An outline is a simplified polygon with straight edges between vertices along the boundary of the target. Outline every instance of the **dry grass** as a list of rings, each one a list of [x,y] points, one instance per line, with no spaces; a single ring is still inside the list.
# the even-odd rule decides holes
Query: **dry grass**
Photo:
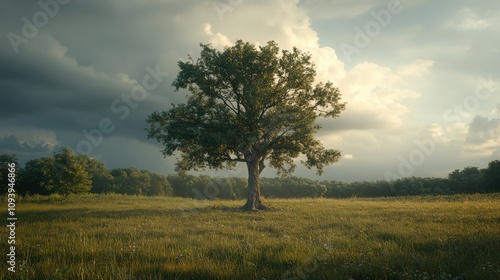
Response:
[[[197,201],[186,199],[159,197],[138,197],[114,195],[79,195],[66,198],[55,196],[47,198],[39,197],[24,198],[18,205],[17,252],[16,274],[8,272],[6,264],[0,274],[0,279],[500,279],[500,195],[488,195],[371,199],[347,199],[343,200],[321,199],[267,200],[268,205],[280,211],[251,213],[230,211],[225,209],[243,205],[243,201]],[[6,239],[0,246],[5,259],[8,245]],[[7,229],[3,228],[2,234],[7,237]]]

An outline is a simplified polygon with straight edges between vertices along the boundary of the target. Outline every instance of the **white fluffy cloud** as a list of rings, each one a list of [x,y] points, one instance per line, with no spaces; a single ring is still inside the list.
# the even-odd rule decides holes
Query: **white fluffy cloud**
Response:
[[[350,117],[360,120],[360,117],[365,116],[364,122],[367,124],[373,123],[374,126],[367,125],[366,129],[394,129],[401,128],[404,123],[404,116],[410,112],[410,108],[405,103],[405,101],[417,98],[421,95],[411,90],[398,87],[398,83],[402,78],[389,68],[373,63],[365,62],[357,65],[352,69],[346,73],[345,78],[340,81],[339,87],[347,103],[347,110]],[[348,119],[338,121],[349,121]]]
[[[220,33],[215,33],[215,35],[212,31],[212,27],[211,25],[207,23],[204,28],[204,29],[206,33],[210,38],[208,41],[212,46],[216,48],[221,49],[226,46],[232,45],[232,43],[227,36],[224,35]]]

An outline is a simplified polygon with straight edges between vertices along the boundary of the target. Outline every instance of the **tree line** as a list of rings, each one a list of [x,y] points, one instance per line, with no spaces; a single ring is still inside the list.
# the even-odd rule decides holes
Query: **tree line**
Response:
[[[45,157],[28,161],[22,169],[17,165],[16,191],[22,195],[35,194],[44,195],[57,194],[66,195],[78,193],[93,193],[97,194],[108,193],[113,193],[133,195],[164,195],[169,196],[173,195],[173,190],[166,176],[131,167],[127,168],[117,168],[110,170],[100,160],[84,155],[75,155],[70,148],[66,147],[61,149],[51,157]],[[10,162],[18,163],[15,155],[4,154],[0,156],[1,167]],[[6,168],[1,168],[1,184],[2,192],[6,193]]]
[[[237,177],[217,177],[186,175],[161,175],[132,167],[109,169],[100,160],[84,155],[75,155],[70,148],[63,148],[50,157],[29,160],[23,168],[17,167],[16,189],[21,195],[35,194],[44,195],[57,194],[66,195],[76,193],[112,193],[133,195],[162,196],[173,196],[198,199],[245,199],[247,195],[247,179]],[[403,178],[392,181],[368,181],[347,183],[333,180],[323,181],[294,177],[260,178],[261,193],[267,198],[284,198],[317,197],[334,198],[436,195],[468,194],[473,193],[500,192],[500,161],[496,160],[489,163],[487,168],[467,167],[455,170],[449,174],[447,178],[429,178],[413,177]],[[7,168],[1,168],[0,173],[2,193],[7,191]],[[17,161],[15,155],[0,155],[1,166]]]

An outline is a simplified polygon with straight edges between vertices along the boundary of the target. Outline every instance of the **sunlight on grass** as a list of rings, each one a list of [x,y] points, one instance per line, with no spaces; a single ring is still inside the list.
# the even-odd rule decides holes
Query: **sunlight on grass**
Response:
[[[162,197],[140,197],[116,195],[83,195],[64,197],[25,197],[19,204],[17,264],[15,275],[4,269],[0,275],[2,279],[350,279],[500,279],[500,197],[496,195],[483,195],[373,199],[277,199],[266,202],[278,211],[252,213],[231,211],[245,201],[207,201]],[[7,243],[3,242],[2,251],[7,252]],[[4,227],[2,235],[8,234]]]

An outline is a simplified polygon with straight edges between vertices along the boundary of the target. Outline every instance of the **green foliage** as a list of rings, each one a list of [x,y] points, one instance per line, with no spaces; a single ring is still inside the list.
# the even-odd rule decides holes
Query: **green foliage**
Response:
[[[21,176],[22,180],[19,184],[18,192],[22,194],[28,193],[32,194],[36,194],[47,195],[53,193],[53,186],[52,181],[54,170],[53,172],[54,164],[54,159],[50,157],[43,157],[45,158],[35,159],[31,160],[26,163]]]
[[[199,199],[240,199],[244,197],[244,193],[246,186],[246,180],[239,178],[211,178],[207,176],[179,175],[169,175],[168,179],[172,186],[174,191],[174,195],[181,197]]]
[[[440,178],[428,178],[410,177],[396,180],[391,186],[393,192],[395,196],[416,195],[441,195],[452,194],[449,188],[450,183],[448,180]]]
[[[71,193],[81,193],[90,191],[92,182],[89,174],[79,161],[70,148],[66,147],[60,149],[59,153],[54,154],[52,168],[49,174],[49,184],[46,188],[54,190],[52,191],[59,194],[67,195]]]
[[[295,48],[291,51],[284,50],[280,52],[276,43],[271,41],[266,45],[258,48],[251,44],[238,41],[234,46],[225,48],[221,53],[209,45],[202,45],[201,57],[196,62],[192,59],[179,62],[180,71],[173,85],[177,89],[188,89],[191,93],[186,104],[173,104],[170,110],[151,114],[147,120],[149,125],[148,136],[162,143],[165,147],[163,154],[170,157],[176,150],[182,153],[176,169],[180,172],[201,168],[233,168],[236,162],[250,162],[256,160],[260,162],[259,173],[263,170],[265,160],[281,174],[290,174],[296,168],[293,159],[304,153],[307,159],[302,163],[309,168],[316,167],[320,174],[326,165],[336,162],[340,157],[340,152],[336,150],[327,150],[312,135],[321,128],[315,122],[318,117],[337,117],[346,105],[340,102],[340,92],[331,83],[312,85],[316,72],[309,54],[305,54]]]
[[[358,197],[373,197],[390,196],[393,194],[393,190],[391,190],[390,186],[387,182],[383,181],[365,182],[353,182],[348,184],[351,196]]]
[[[166,176],[149,172],[150,180],[150,185],[146,193],[149,196],[158,196],[156,195],[165,196],[172,196],[173,194],[173,190]]]
[[[138,195],[146,195],[151,196],[156,195],[169,196],[173,194],[173,190],[166,176],[152,173],[146,170],[139,170],[136,168],[130,167],[128,168],[118,168],[111,170],[111,174],[113,177],[113,190],[119,194]]]
[[[462,170],[455,170],[449,174],[448,178],[452,188],[454,189],[455,193],[471,193],[482,192],[486,189],[485,183],[485,179],[483,171],[476,167],[466,167]]]
[[[327,190],[325,194],[325,197],[330,198],[347,198],[352,196],[352,193],[350,192],[349,185],[348,183],[336,181],[332,180],[333,181],[325,182],[326,187],[327,185]]]
[[[27,162],[21,172],[21,179],[19,185],[18,191],[22,194],[26,193],[46,195],[54,193],[65,195],[76,193],[89,192],[92,183],[88,172],[73,153],[71,149],[66,147],[60,149],[58,153],[55,153],[53,157],[46,157],[39,159],[34,159]]]
[[[90,191],[93,193],[109,193],[114,192],[113,177],[102,161],[90,157],[86,155],[78,155],[77,159],[87,172],[90,176],[92,182],[92,186]]]
[[[20,166],[18,166],[18,163],[16,155],[12,154],[4,154],[0,155],[0,193],[4,193],[7,192],[8,186],[8,171],[9,167],[8,164],[14,163],[15,165],[16,172],[16,176],[19,176],[20,172]],[[16,182],[18,179],[20,178],[16,178]]]
[[[489,163],[488,167],[484,172],[486,186],[488,191],[493,192],[500,192],[500,160],[496,160]]]
[[[311,198],[324,196],[327,190],[326,186],[320,182],[308,179],[295,177],[287,177],[283,178],[263,178],[261,181],[261,186],[263,195],[267,197],[288,198],[296,198],[307,197]]]
[[[19,194],[43,195],[60,194],[66,196],[72,193],[113,193],[133,195],[162,196],[174,196],[204,200],[223,199],[242,199],[247,197],[246,192],[247,184],[246,179],[234,177],[230,178],[214,178],[204,175],[199,176],[187,175],[173,175],[165,176],[134,168],[120,168],[109,171],[101,161],[82,155],[75,156],[69,148],[63,148],[52,157],[47,157],[28,161],[23,168],[17,165],[16,190]],[[295,177],[261,178],[262,195],[272,198],[283,198],[322,197],[333,198],[410,196],[427,195],[448,195],[460,193],[500,192],[500,161],[496,160],[489,163],[488,168],[467,167],[462,170],[455,170],[449,174],[448,178],[423,178],[415,177],[403,178],[393,181],[353,182],[349,183],[334,181],[319,181]],[[15,155],[1,155],[0,162],[15,162]],[[85,185],[79,185],[78,181],[82,182],[82,178],[87,178]]]
[[[137,195],[146,194],[150,186],[150,179],[149,175],[145,172],[132,167],[127,168],[123,168],[110,170],[114,178],[114,187],[118,193],[133,195]]]

